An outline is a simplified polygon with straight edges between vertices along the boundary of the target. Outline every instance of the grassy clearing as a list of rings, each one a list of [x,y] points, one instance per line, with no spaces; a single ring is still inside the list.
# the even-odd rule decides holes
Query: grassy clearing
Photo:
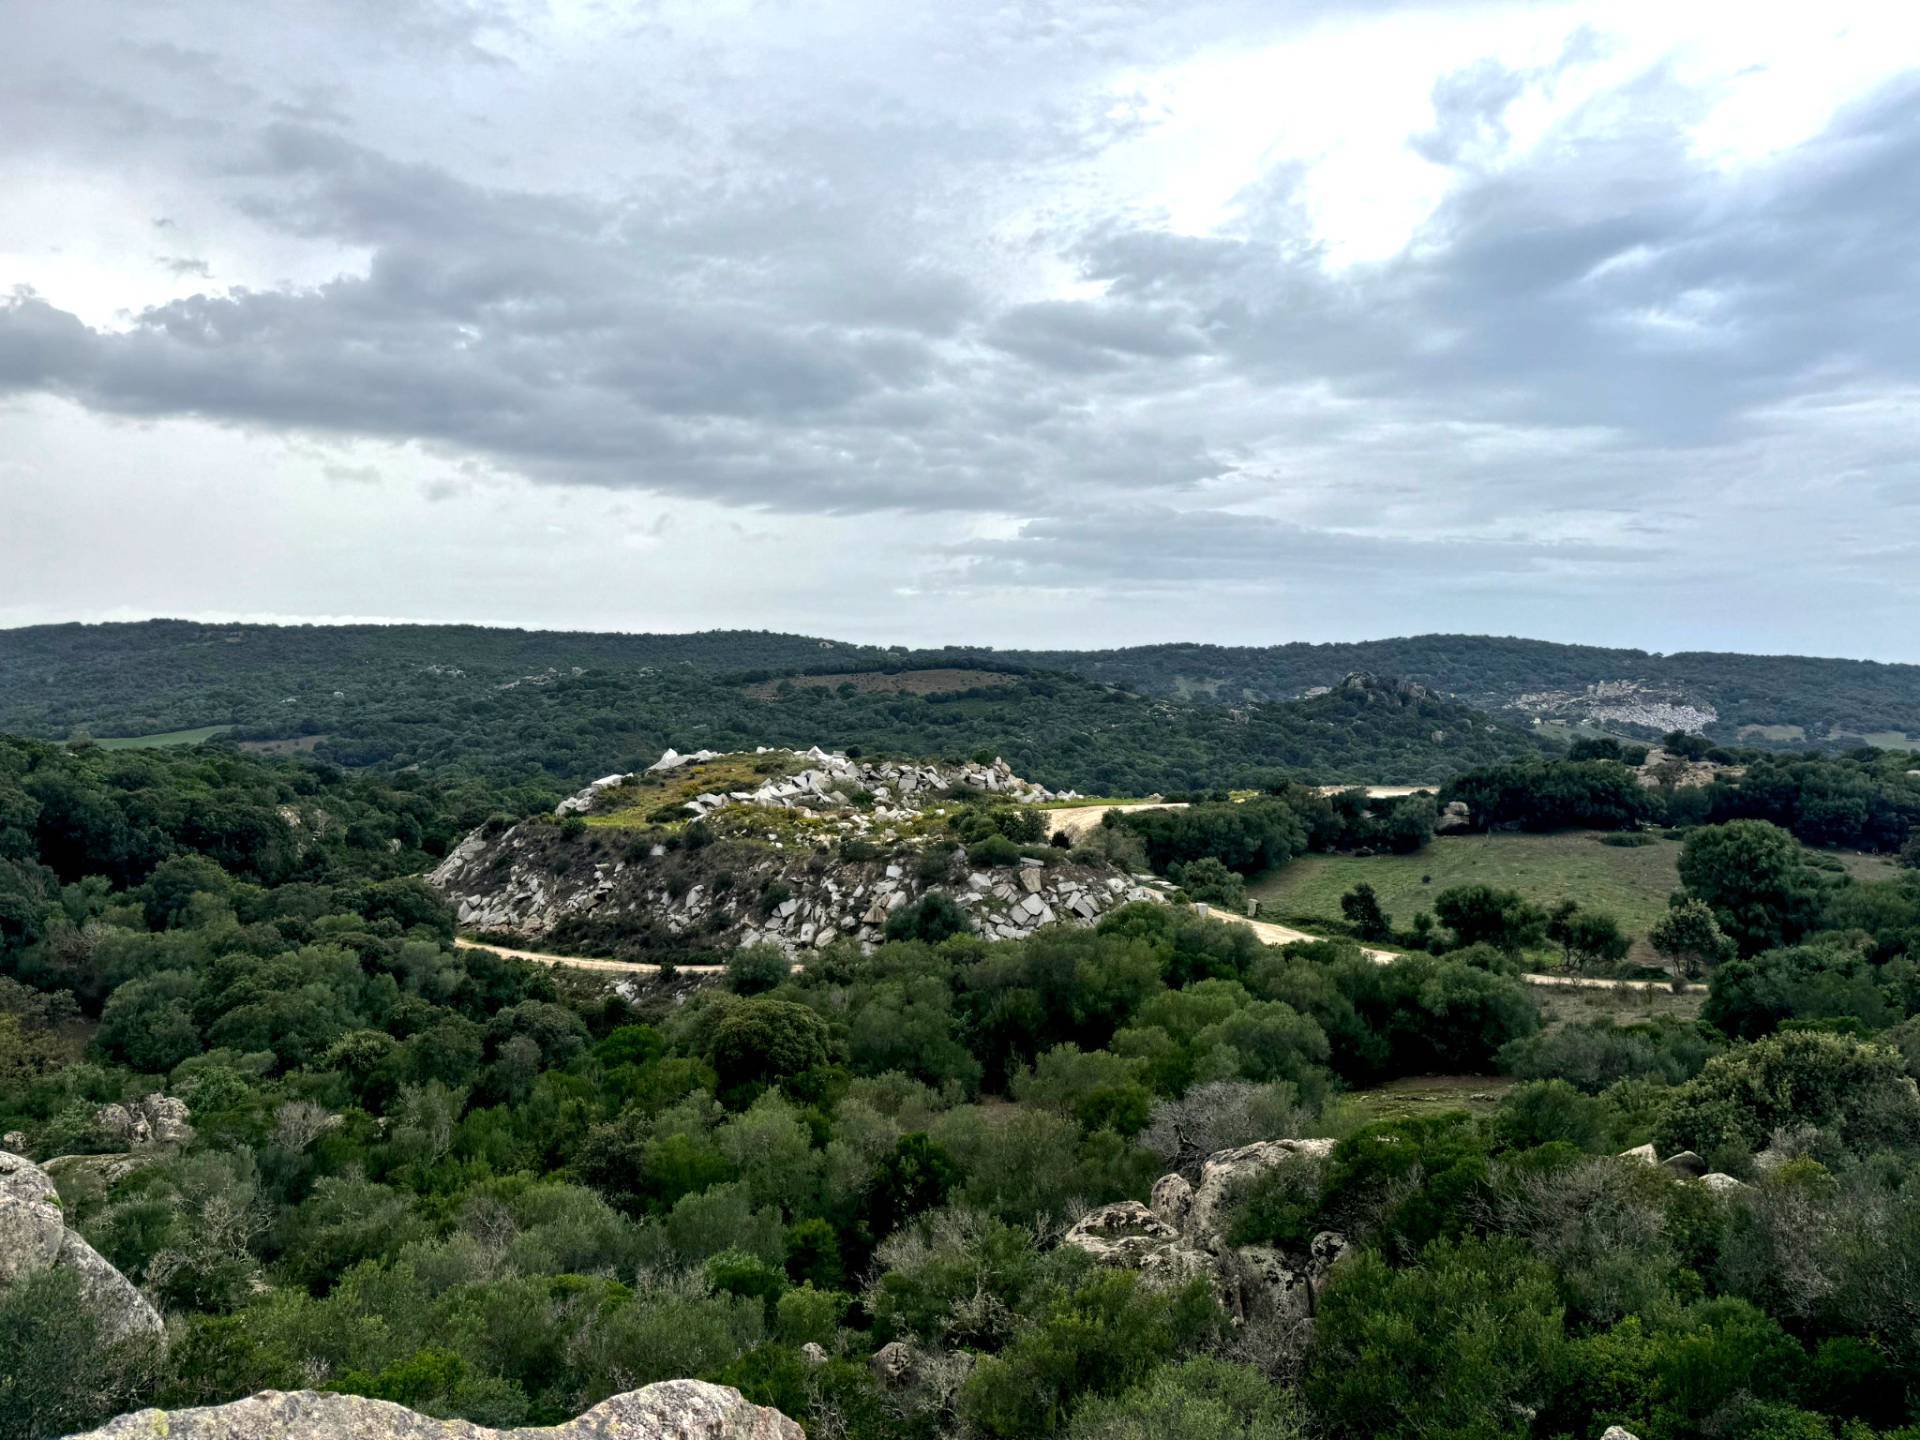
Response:
[[[95,741],[101,748],[110,750],[144,748],[160,748],[196,745],[233,729],[232,725],[215,725],[198,728],[127,737],[100,737]]]
[[[1596,832],[1566,832],[1546,835],[1508,834],[1438,837],[1422,851],[1408,856],[1306,856],[1251,884],[1248,893],[1261,901],[1262,918],[1298,917],[1302,923],[1340,919],[1339,897],[1362,880],[1371,884],[1396,925],[1406,926],[1418,911],[1431,908],[1433,895],[1452,886],[1479,883],[1516,891],[1538,904],[1549,907],[1565,899],[1612,914],[1635,939],[1629,963],[1659,964],[1643,936],[1665,911],[1669,894],[1679,888],[1677,865],[1680,843],[1663,839],[1632,848],[1602,844]],[[1855,879],[1883,879],[1892,874],[1892,863],[1883,857],[1833,852]]]
[[[939,667],[890,673],[884,672],[787,676],[747,686],[743,692],[752,698],[771,701],[778,698],[782,686],[789,684],[796,688],[837,690],[846,685],[856,693],[921,695],[956,693],[979,688],[1011,685],[1019,678],[1002,672],[948,667]]]
[[[321,745],[333,737],[327,734],[317,734],[284,739],[238,742],[238,749],[249,754],[272,756],[287,756],[312,753]]]
[[[1465,1111],[1482,1119],[1494,1112],[1504,1094],[1518,1082],[1508,1077],[1465,1075],[1407,1077],[1339,1097],[1332,1103],[1327,1116],[1327,1133],[1343,1136],[1363,1125],[1377,1121],[1438,1114],[1449,1111]]]
[[[1529,990],[1538,1004],[1545,1028],[1608,1018],[1622,1025],[1657,1019],[1697,1020],[1706,997],[1700,992],[1675,993],[1663,986],[1638,988],[1624,986],[1604,989],[1584,987],[1534,986]]]
[[[1662,915],[1669,893],[1678,888],[1678,843],[1661,840],[1646,846],[1625,848],[1603,845],[1592,831],[1546,835],[1441,836],[1419,853],[1406,856],[1305,856],[1251,885],[1249,893],[1262,901],[1262,915],[1338,920],[1340,896],[1362,880],[1371,884],[1397,925],[1407,925],[1417,911],[1431,908],[1433,895],[1455,885],[1481,883],[1517,891],[1540,905],[1552,905],[1566,898],[1613,914],[1629,932],[1639,936]]]
[[[1920,737],[1912,736],[1897,730],[1882,730],[1862,733],[1861,737],[1867,744],[1883,749],[1910,751],[1920,750]]]
[[[739,754],[721,756],[711,761],[690,763],[669,771],[642,773],[626,784],[613,790],[608,798],[616,808],[588,817],[588,825],[615,828],[645,828],[663,823],[680,823],[692,817],[678,808],[701,794],[755,790],[771,779],[799,772],[805,764],[783,751],[760,756]],[[676,812],[670,821],[649,818],[657,812],[664,812],[670,807]]]

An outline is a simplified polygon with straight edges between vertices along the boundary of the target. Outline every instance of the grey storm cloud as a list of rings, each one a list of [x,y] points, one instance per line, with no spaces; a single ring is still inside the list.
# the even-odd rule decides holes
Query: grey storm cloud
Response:
[[[1251,46],[1380,10],[1448,14],[1447,4],[1323,8],[1136,0],[899,7],[882,26],[859,4],[748,7],[752,25],[665,3],[637,8],[608,33],[620,63],[575,68],[539,4],[260,3],[199,28],[161,7],[90,56],[82,42],[104,12],[83,2],[46,13],[0,65],[0,179],[12,168],[166,177],[143,202],[140,267],[167,287],[109,316],[43,284],[0,299],[0,393],[57,399],[103,417],[174,418],[331,443],[400,445],[540,483],[837,516],[936,514],[929,542],[951,574],[980,585],[1241,584],[1384,567],[1444,584],[1465,571],[1516,587],[1648,578],[1730,493],[1764,516],[1809,475],[1857,476],[1910,515],[1915,481],[1908,394],[1920,384],[1920,86],[1909,76],[1852,98],[1812,139],[1747,164],[1720,166],[1688,140],[1702,98],[1657,63],[1516,150],[1510,132],[1523,102],[1605,48],[1577,30],[1559,59],[1528,70],[1481,58],[1440,77],[1407,153],[1445,173],[1444,197],[1391,257],[1335,265],[1316,219],[1312,162],[1267,158],[1213,226],[1184,228],[1099,170],[1156,124],[1146,71],[1242,41]],[[343,460],[325,473],[375,484],[379,468]]]
[[[615,199],[483,187],[309,127],[275,121],[224,168],[241,210],[264,226],[366,249],[366,270],[307,288],[208,292],[144,309],[124,329],[92,329],[27,294],[0,309],[0,375],[11,388],[49,390],[106,411],[412,440],[474,452],[542,479],[691,491],[780,507],[1020,508],[1057,486],[1196,484],[1231,465],[1201,441],[1169,448],[1148,406],[1100,404],[1150,387],[1172,409],[1185,391],[1234,379],[1246,388],[1318,382],[1399,410],[1517,424],[1603,424],[1627,443],[1707,437],[1814,372],[1912,379],[1920,320],[1913,232],[1920,195],[1920,89],[1905,85],[1850,114],[1813,148],[1757,175],[1725,180],[1678,155],[1669,136],[1582,141],[1531,170],[1475,178],[1444,206],[1406,257],[1359,274],[1329,274],[1289,226],[1285,197],[1269,198],[1238,240],[1109,227],[1073,247],[1098,297],[996,305],[972,279],[913,252],[883,254],[853,238],[858,215],[804,214],[790,254],[777,205],[749,195],[744,210],[770,209],[764,232],[728,233],[727,199],[681,185]],[[858,267],[834,276],[815,257],[843,238],[861,251]],[[1500,104],[1513,88],[1481,74],[1472,93]]]

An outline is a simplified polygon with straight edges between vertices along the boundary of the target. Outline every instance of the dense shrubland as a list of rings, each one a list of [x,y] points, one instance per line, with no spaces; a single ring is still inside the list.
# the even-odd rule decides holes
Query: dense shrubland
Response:
[[[70,1162],[60,1173],[70,1221],[163,1306],[171,1335],[164,1354],[99,1346],[77,1297],[42,1277],[0,1295],[0,1433],[50,1436],[129,1404],[219,1401],[258,1388],[334,1387],[493,1424],[542,1423],[614,1391],[679,1374],[723,1380],[835,1437],[1594,1436],[1615,1422],[1648,1440],[1866,1439],[1914,1424],[1920,1372],[1913,1278],[1920,1269],[1920,1111],[1912,951],[1920,926],[1920,878],[1841,886],[1793,861],[1759,820],[1695,832],[1686,885],[1740,952],[1712,963],[1706,1022],[1546,1028],[1501,947],[1517,917],[1494,895],[1449,905],[1449,951],[1377,965],[1344,940],[1274,949],[1180,907],[1131,905],[1090,928],[991,945],[968,935],[823,951],[798,974],[743,954],[724,983],[635,1001],[451,944],[449,916],[410,874],[496,800],[477,791],[210,755],[104,754],[6,742],[0,758],[0,1128],[22,1131],[35,1158],[106,1150],[98,1107],[161,1088],[191,1105],[195,1137],[118,1175]],[[1202,1283],[1159,1288],[1056,1242],[1088,1205],[1144,1195],[1156,1175],[1217,1149],[1290,1132],[1341,1137],[1325,1166],[1274,1170],[1232,1198],[1234,1238],[1289,1248],[1336,1228],[1356,1247],[1333,1273],[1311,1331],[1236,1328]],[[1520,1079],[1490,1116],[1370,1120],[1353,1093],[1394,1076],[1505,1073]],[[1615,1154],[1642,1143],[1692,1150],[1748,1186],[1722,1195]],[[911,1376],[888,1383],[867,1362],[895,1340],[915,1348]]]
[[[1617,752],[1611,759],[1589,747],[1586,758],[1524,761],[1469,770],[1455,776],[1441,790],[1440,801],[1465,801],[1479,826],[1547,830],[1573,827],[1620,831],[1642,824],[1685,826],[1760,819],[1790,832],[1808,846],[1900,853],[1920,823],[1920,781],[1909,756],[1866,748],[1833,755],[1787,756],[1709,746],[1694,737],[1669,737],[1674,744],[1690,738],[1699,758],[1719,765],[1708,784],[1643,786]]]
[[[209,627],[177,621],[127,627],[56,627],[0,632],[0,728],[62,739],[76,732],[121,736],[232,726],[216,743],[298,742],[336,764],[545,786],[553,799],[610,770],[635,770],[669,747],[729,751],[765,744],[843,748],[926,757],[1004,756],[1021,774],[1057,789],[1128,795],[1262,784],[1278,776],[1359,783],[1436,781],[1460,768],[1547,751],[1521,726],[1430,695],[1381,704],[1382,692],[1344,689],[1306,701],[1229,708],[1152,699],[1054,669],[1040,670],[995,656],[966,660],[997,683],[927,694],[870,691],[851,685],[792,686],[750,699],[751,683],[801,668],[950,663],[944,654],[918,662],[885,651],[752,631],[683,636],[558,635],[458,627]]]
[[[367,715],[366,698],[375,693],[458,714],[494,685],[571,678],[571,671],[698,673],[760,679],[786,674],[950,666],[1058,671],[1152,697],[1229,708],[1296,697],[1357,671],[1408,677],[1492,713],[1542,690],[1578,694],[1597,682],[1630,680],[1716,710],[1715,739],[1734,739],[1744,725],[1799,727],[1810,747],[1884,730],[1914,734],[1920,706],[1920,667],[1835,659],[1703,653],[1663,654],[1487,636],[1427,635],[1366,642],[1236,647],[1173,643],[1108,651],[997,651],[985,646],[913,651],[759,631],[721,631],[675,635],[519,631],[468,626],[256,626],[158,620],[139,624],[43,626],[0,632],[0,730],[62,734],[79,727],[117,736],[285,718],[288,697],[311,734],[339,730],[343,720]]]

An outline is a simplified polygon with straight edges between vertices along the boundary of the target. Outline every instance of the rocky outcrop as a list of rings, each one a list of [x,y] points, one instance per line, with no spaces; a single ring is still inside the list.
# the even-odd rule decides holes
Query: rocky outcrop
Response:
[[[1282,1139],[1217,1152],[1203,1163],[1197,1182],[1177,1173],[1165,1174],[1152,1188],[1149,1205],[1131,1201],[1102,1206],[1081,1217],[1062,1240],[1102,1263],[1137,1270],[1154,1285],[1173,1286],[1205,1277],[1235,1320],[1271,1319],[1292,1320],[1310,1317],[1325,1279],[1347,1247],[1343,1238],[1332,1231],[1315,1236],[1305,1255],[1291,1255],[1265,1246],[1230,1246],[1224,1234],[1227,1201],[1238,1187],[1267,1170],[1290,1162],[1319,1166],[1330,1153],[1335,1142],[1324,1139]]]
[[[1695,700],[1674,689],[1643,680],[1621,679],[1594,682],[1581,689],[1561,689],[1517,694],[1506,702],[1508,708],[1525,711],[1537,718],[1552,717],[1597,725],[1603,728],[1626,726],[1645,731],[1665,733],[1677,730],[1699,733],[1717,721],[1717,712],[1711,704]]]
[[[916,1348],[907,1342],[895,1340],[884,1345],[869,1358],[869,1368],[876,1381],[887,1388],[899,1388],[913,1383],[920,1365],[921,1357]]]
[[[955,765],[858,759],[814,746],[803,752],[763,747],[757,747],[753,756],[789,760],[788,773],[770,775],[753,788],[698,794],[681,803],[690,818],[738,806],[815,810],[841,803],[855,791],[867,791],[877,802],[872,813],[878,821],[906,818],[917,810],[917,801],[966,790],[1003,796],[1014,802],[1036,804],[1077,797],[1072,790],[1056,792],[1017,776],[1004,759]],[[633,773],[617,773],[599,778],[557,805],[555,814],[589,814],[605,794],[636,778]],[[720,753],[702,749],[686,756],[670,748],[641,774],[659,775],[724,757]]]
[[[651,933],[663,948],[681,942],[714,951],[764,942],[796,955],[842,938],[877,943],[892,913],[936,891],[946,894],[967,914],[976,932],[992,939],[1018,939],[1052,923],[1088,924],[1119,905],[1136,900],[1165,901],[1158,888],[1095,864],[1067,860],[975,869],[957,852],[954,865],[929,877],[912,851],[870,861],[848,861],[827,850],[763,847],[708,860],[662,854],[592,854],[556,835],[551,825],[532,823],[514,827],[497,837],[470,835],[429,877],[452,905],[461,930],[512,934],[530,942],[546,939],[578,919],[630,934]]]
[[[1695,1181],[1711,1191],[1722,1193],[1746,1188],[1744,1181],[1722,1172],[1710,1172],[1704,1159],[1691,1150],[1679,1151],[1662,1162],[1652,1142],[1619,1153],[1619,1158],[1661,1169],[1675,1178]]]
[[[561,804],[562,813],[623,817],[586,833],[541,818],[493,833],[484,827],[467,836],[428,877],[455,907],[458,924],[466,930],[512,934],[530,943],[606,932],[639,950],[718,949],[766,943],[796,955],[843,938],[875,943],[896,911],[938,890],[968,914],[975,932],[992,939],[1018,939],[1056,922],[1085,924],[1127,901],[1165,899],[1159,888],[1098,861],[1053,850],[1000,865],[969,864],[965,851],[939,847],[956,792],[978,792],[1025,804],[1057,797],[1013,774],[1003,761],[958,765],[853,759],[816,748],[803,752],[764,750],[744,755],[667,754],[643,776],[607,775]],[[698,854],[672,837],[697,818],[712,849]]]
[[[633,777],[628,773],[615,773],[596,780],[581,790],[559,802],[553,812],[558,815],[581,814],[588,813],[603,792],[623,784]]]
[[[54,1183],[40,1167],[16,1154],[0,1151],[0,1293],[34,1275],[59,1268],[77,1275],[84,1299],[100,1318],[103,1336],[110,1341],[160,1334],[163,1325],[157,1312],[133,1284],[65,1223]]]
[[[96,1120],[102,1130],[129,1150],[152,1146],[180,1145],[191,1139],[190,1111],[185,1102],[156,1092],[132,1102],[105,1105],[97,1112]]]
[[[149,1409],[124,1415],[73,1440],[312,1440],[806,1440],[799,1425],[776,1410],[749,1403],[736,1389],[698,1381],[676,1379],[614,1396],[567,1423],[552,1427],[493,1430],[463,1421],[433,1419],[393,1403],[342,1394],[268,1391],[224,1405],[168,1411]]]
[[[1433,690],[1415,681],[1358,671],[1348,673],[1337,686],[1331,688],[1334,693],[1358,697],[1371,705],[1413,706],[1436,699]]]

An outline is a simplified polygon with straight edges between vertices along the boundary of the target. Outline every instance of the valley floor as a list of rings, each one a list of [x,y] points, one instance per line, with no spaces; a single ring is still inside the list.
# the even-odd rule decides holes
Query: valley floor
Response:
[[[1249,895],[1260,900],[1263,911],[1299,920],[1338,920],[1340,896],[1362,881],[1369,883],[1397,926],[1406,926],[1440,891],[1461,884],[1484,884],[1515,891],[1548,908],[1564,899],[1612,914],[1635,939],[1630,961],[1643,964],[1661,963],[1643,937],[1665,911],[1669,894],[1680,888],[1677,867],[1680,843],[1658,838],[1646,845],[1625,847],[1604,844],[1596,831],[1538,835],[1513,833],[1436,837],[1424,850],[1405,856],[1308,855],[1250,884]],[[1837,856],[1857,879],[1885,879],[1893,873],[1892,863],[1884,857],[1841,852]]]

